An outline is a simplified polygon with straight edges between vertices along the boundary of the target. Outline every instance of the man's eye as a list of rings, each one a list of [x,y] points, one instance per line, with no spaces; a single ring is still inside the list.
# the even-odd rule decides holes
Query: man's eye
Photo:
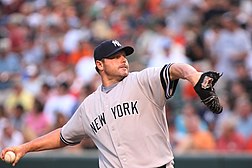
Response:
[[[121,58],[119,57],[124,56],[124,54],[118,54],[113,57],[114,58]]]
[[[106,58],[108,59],[115,59],[117,57],[115,56],[111,56],[111,57]]]
[[[121,57],[122,56],[126,57],[126,54],[124,53],[119,53],[113,56],[107,58],[110,59],[116,59]]]
[[[117,54],[113,57],[115,58],[119,58],[121,55],[122,54]]]

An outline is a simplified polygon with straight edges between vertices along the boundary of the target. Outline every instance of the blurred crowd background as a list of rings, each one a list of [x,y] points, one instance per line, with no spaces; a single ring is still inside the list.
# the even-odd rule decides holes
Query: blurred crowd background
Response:
[[[31,140],[65,124],[85,97],[94,91],[100,83],[99,77],[95,70],[93,55],[93,49],[100,42],[107,39],[116,39],[123,44],[134,46],[135,52],[132,56],[128,57],[131,71],[141,70],[147,67],[162,66],[167,63],[174,62],[182,62],[191,64],[200,71],[215,70],[223,73],[222,78],[216,86],[216,90],[224,107],[223,114],[215,115],[202,104],[190,84],[181,79],[175,94],[167,103],[167,119],[169,126],[171,143],[175,153],[198,152],[219,152],[223,153],[244,152],[252,152],[252,47],[251,43],[252,25],[252,0],[96,0],[0,0],[0,149],[8,146],[17,145]],[[73,151],[93,149],[96,147],[88,137],[81,144],[69,149]]]

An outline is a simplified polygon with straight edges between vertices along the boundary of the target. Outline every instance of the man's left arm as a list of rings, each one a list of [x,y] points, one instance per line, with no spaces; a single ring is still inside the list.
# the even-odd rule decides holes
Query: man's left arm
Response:
[[[194,67],[188,64],[182,63],[175,63],[171,65],[170,70],[170,76],[171,80],[182,79],[188,80],[194,87],[199,80],[202,74],[202,72],[197,71]]]

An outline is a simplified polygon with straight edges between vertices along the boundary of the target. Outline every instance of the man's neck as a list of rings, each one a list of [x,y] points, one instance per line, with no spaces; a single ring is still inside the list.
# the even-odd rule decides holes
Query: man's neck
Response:
[[[124,77],[120,77],[122,78],[117,78],[109,79],[105,78],[107,79],[103,78],[102,79],[102,85],[105,87],[109,87],[114,85],[118,83],[124,79]]]
[[[111,91],[118,83],[114,83],[116,84],[111,85],[107,87],[106,87],[102,85],[101,90],[103,91],[101,92],[107,93]]]

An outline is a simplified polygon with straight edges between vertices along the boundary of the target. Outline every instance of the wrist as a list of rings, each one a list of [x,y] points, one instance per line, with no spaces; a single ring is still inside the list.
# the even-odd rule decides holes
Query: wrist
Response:
[[[189,81],[193,86],[195,86],[199,80],[202,74],[202,72],[193,72],[195,73],[191,73],[185,76],[185,79]]]
[[[31,147],[30,142],[26,143],[25,143],[20,146],[22,150],[25,154],[32,151]]]

